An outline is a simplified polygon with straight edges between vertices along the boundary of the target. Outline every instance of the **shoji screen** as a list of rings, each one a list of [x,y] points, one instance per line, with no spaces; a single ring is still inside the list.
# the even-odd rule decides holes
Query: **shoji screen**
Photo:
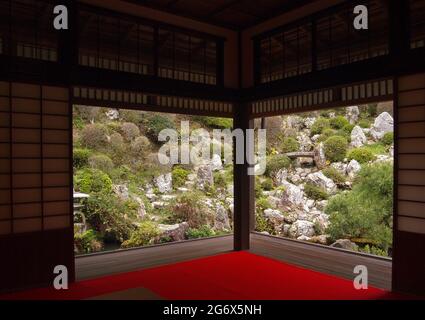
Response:
[[[401,290],[425,294],[425,163],[425,74],[417,74],[398,78],[398,112],[397,116],[398,134],[398,156],[397,160],[398,170],[398,179],[397,210],[395,254],[393,271],[394,277],[394,288]]]
[[[71,165],[71,126],[68,93],[68,88],[64,88],[18,83],[0,82],[0,247],[3,265],[9,263],[12,272],[18,272],[22,265],[30,262],[35,271],[25,279],[28,283],[20,283],[23,287],[31,282],[40,283],[52,273],[51,264],[63,262],[63,253],[53,252],[52,248],[63,244],[61,250],[71,257],[72,225],[71,201],[72,196]],[[16,273],[16,278],[22,276]]]

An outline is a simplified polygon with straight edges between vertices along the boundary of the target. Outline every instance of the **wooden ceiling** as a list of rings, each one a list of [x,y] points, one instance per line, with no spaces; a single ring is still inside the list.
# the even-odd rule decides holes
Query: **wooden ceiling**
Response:
[[[141,5],[204,22],[215,25],[236,30],[242,30],[260,23],[274,17],[314,1],[315,0],[128,0],[128,2],[136,3]]]

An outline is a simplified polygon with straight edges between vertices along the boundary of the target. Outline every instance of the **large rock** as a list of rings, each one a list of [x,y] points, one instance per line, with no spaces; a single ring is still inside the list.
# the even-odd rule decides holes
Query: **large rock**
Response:
[[[180,241],[185,240],[185,234],[188,229],[189,229],[189,225],[187,222],[183,222],[179,224],[169,225],[159,224],[158,226],[160,233],[159,239],[160,238],[168,238],[172,241]]]
[[[214,224],[214,229],[218,231],[228,231],[231,229],[230,224],[228,212],[227,210],[222,204],[218,203],[215,208],[215,214],[216,212]]]
[[[358,121],[360,113],[358,106],[351,106],[346,108],[346,116],[348,121],[349,119],[350,124],[354,124]]]
[[[277,226],[282,224],[284,220],[284,216],[282,214],[279,210],[270,209],[266,209],[265,211],[264,209],[264,215],[273,225]]]
[[[278,190],[282,202],[288,204],[300,205],[303,203],[304,193],[299,187],[286,181],[287,180],[283,180],[282,182],[281,180],[281,185],[283,188],[283,190]]]
[[[355,126],[352,131],[351,134],[351,143],[350,143],[352,147],[357,148],[362,146],[367,142],[367,138],[361,127],[357,126]]]
[[[302,132],[297,135],[297,139],[299,143],[300,147],[300,151],[304,151],[307,152],[312,150],[314,145],[313,144],[309,136],[309,135],[304,132]]]
[[[146,215],[146,209],[145,205],[143,201],[140,197],[134,197],[135,201],[137,202],[139,206],[137,210],[138,215],[140,218],[144,218]]]
[[[112,188],[115,194],[122,200],[128,200],[130,196],[129,193],[128,187],[125,185],[113,185]]]
[[[108,119],[111,120],[118,120],[120,116],[119,111],[116,109],[110,109],[105,113]]]
[[[335,193],[337,189],[337,187],[335,183],[329,178],[324,175],[322,171],[317,171],[319,172],[312,173],[307,176],[306,181],[311,183],[326,190],[329,193]]]
[[[157,177],[154,180],[155,185],[160,193],[167,193],[172,191],[172,174],[170,173],[166,174],[164,174]]]
[[[351,178],[354,178],[357,173],[361,170],[361,166],[359,162],[353,159],[354,160],[351,160],[346,169],[346,171],[347,175]]]
[[[387,112],[382,112],[375,120],[373,126],[370,132],[372,136],[375,140],[379,140],[388,132],[393,132],[394,128],[394,121],[391,115]]]
[[[220,155],[216,154],[213,154],[211,161],[211,167],[212,171],[215,171],[223,169],[223,166],[222,161]]]
[[[311,237],[315,235],[315,231],[313,222],[302,220],[298,220],[292,224],[288,231],[288,235],[292,238],[297,238],[301,236]]]
[[[354,243],[352,242],[348,239],[339,239],[329,246],[331,246],[332,247],[344,249],[348,250],[357,251],[358,246]]]
[[[201,190],[205,190],[205,189],[210,187],[214,185],[213,173],[211,165],[206,164],[199,167],[197,173],[197,187]]]

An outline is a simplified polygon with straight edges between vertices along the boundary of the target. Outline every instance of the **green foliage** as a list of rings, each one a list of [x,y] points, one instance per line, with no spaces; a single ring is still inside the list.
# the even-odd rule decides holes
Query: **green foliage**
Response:
[[[212,128],[223,129],[232,129],[233,127],[233,120],[228,118],[213,117],[199,116],[195,117],[194,116],[194,120],[203,124],[208,127]]]
[[[386,154],[387,150],[387,147],[380,142],[377,143],[364,145],[361,148],[371,151],[373,155]]]
[[[189,239],[194,239],[210,237],[215,236],[216,234],[213,229],[206,225],[204,225],[198,228],[189,228],[187,232],[186,233],[186,238]]]
[[[149,139],[144,136],[139,136],[132,141],[131,146],[131,152],[134,157],[139,161],[144,159],[149,153],[151,149],[151,144],[149,140]]]
[[[375,159],[375,156],[372,151],[364,147],[359,147],[361,148],[357,148],[350,150],[347,156],[349,160],[352,160],[353,159],[359,162],[360,163],[366,163]]]
[[[109,173],[114,168],[114,164],[112,160],[106,155],[104,154],[98,154],[96,155],[92,155],[88,160],[90,167],[94,169],[98,169],[104,172]]]
[[[89,159],[92,153],[91,150],[87,149],[75,148],[73,150],[73,167],[76,169],[80,169],[89,165]]]
[[[370,117],[376,117],[377,115],[377,104],[371,104],[367,105],[367,113],[368,113]]]
[[[129,110],[124,109],[120,110],[120,118],[127,122],[138,124],[142,122],[143,118],[143,112],[135,110]]]
[[[361,247],[360,246],[359,251],[365,253],[380,256],[384,256],[384,257],[388,256],[388,252],[387,251],[375,246],[369,245],[365,245],[367,246]]]
[[[311,129],[311,136],[318,134],[320,134],[326,129],[330,128],[330,120],[322,117],[318,117],[312,126]]]
[[[151,141],[158,143],[158,136],[161,131],[165,129],[175,129],[175,124],[171,121],[169,117],[158,114],[154,114],[149,116],[145,119],[146,132]]]
[[[121,131],[123,136],[127,141],[131,141],[140,135],[140,130],[136,124],[130,122],[126,122],[121,125]]]
[[[74,236],[74,244],[78,254],[87,253],[97,252],[102,250],[103,244],[98,240],[98,236],[94,230],[90,229],[91,230],[88,230],[83,233],[75,233]]]
[[[202,200],[203,196],[201,192],[194,191],[189,193],[185,193],[175,200],[174,204],[172,204],[170,208],[172,215],[167,222],[174,223],[180,223],[186,221],[191,228],[198,228],[204,225],[213,225],[213,218],[214,213],[210,210]]]
[[[355,125],[349,123],[345,125],[342,129],[343,132],[348,135],[351,135],[352,130],[354,129]]]
[[[330,226],[327,231],[333,239],[347,238],[349,239],[358,238],[369,239],[375,242],[381,249],[386,251],[391,245],[392,239],[392,217],[393,195],[393,169],[392,164],[386,163],[367,165],[363,167],[355,181],[352,191],[339,194],[330,199],[325,211],[330,215]]]
[[[371,124],[371,122],[369,120],[365,119],[361,119],[358,123],[358,125],[362,128],[370,128]]]
[[[292,137],[285,137],[282,142],[281,144],[280,151],[283,153],[295,152],[299,150],[300,146],[299,142],[294,138]]]
[[[133,222],[137,217],[137,203],[130,201],[125,201],[108,192],[106,193],[101,193],[91,194],[90,198],[87,199],[87,204],[83,210],[88,223],[108,242],[122,242],[129,239],[130,235],[135,228]]]
[[[262,212],[267,209],[271,208],[271,205],[267,198],[263,197],[259,197],[261,198],[256,199],[256,209]]]
[[[135,231],[132,232],[130,239],[124,241],[121,245],[122,248],[127,248],[138,247],[147,245],[152,244],[155,238],[159,236],[159,230],[156,224],[151,221],[145,220],[140,223]]]
[[[328,199],[329,195],[327,194],[326,190],[322,188],[310,183],[306,183],[304,187],[304,191],[309,198],[316,200],[324,200]]]
[[[276,234],[276,232],[274,226],[269,220],[265,218],[262,212],[257,212],[255,215],[255,230],[258,232],[267,232],[272,235]]]
[[[381,143],[387,146],[389,146],[393,144],[394,142],[394,133],[392,132],[387,132],[387,134],[386,132],[381,140]]]
[[[348,141],[344,137],[338,136],[330,136],[324,143],[324,148],[325,154],[327,159],[333,162],[336,162],[341,161],[345,158],[348,147]]]
[[[273,189],[273,183],[272,179],[268,178],[267,178],[263,180],[261,184],[261,188],[264,190],[269,191]]]
[[[101,192],[108,193],[112,191],[112,181],[108,175],[100,170],[96,169],[87,169],[78,170],[74,177],[74,185],[76,190],[80,191],[84,193],[97,193]]]
[[[318,140],[318,142],[322,142],[326,141],[329,137],[336,135],[336,130],[329,128],[325,129],[324,129]]]
[[[348,120],[343,116],[337,116],[335,117],[330,119],[329,122],[329,123],[332,128],[337,130],[342,129],[346,126],[350,124]]]
[[[190,174],[190,171],[179,166],[175,166],[172,171],[172,175],[173,187],[178,188],[178,187],[182,187],[185,183],[189,174]]]
[[[269,177],[273,177],[273,175],[277,173],[280,169],[287,168],[289,168],[291,164],[291,161],[287,156],[283,155],[268,155],[267,160],[266,169],[264,174]]]
[[[94,149],[98,149],[106,145],[107,141],[107,130],[105,126],[100,124],[90,124],[86,126],[81,130],[81,141],[82,145],[88,148]]]
[[[345,176],[339,171],[333,167],[327,167],[322,171],[324,175],[332,180],[336,183],[340,184],[345,182],[346,180]]]

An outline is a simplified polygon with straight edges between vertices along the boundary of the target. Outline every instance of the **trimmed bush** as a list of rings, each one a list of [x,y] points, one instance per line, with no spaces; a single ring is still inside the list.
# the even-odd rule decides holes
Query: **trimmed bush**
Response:
[[[212,226],[214,218],[214,214],[206,205],[202,200],[202,193],[194,191],[195,192],[186,193],[182,195],[172,204],[170,209],[172,213],[171,219],[170,223],[180,223],[186,221],[191,228],[198,228],[204,225]]]
[[[171,121],[168,117],[158,114],[153,114],[146,119],[146,132],[151,141],[158,143],[158,136],[161,131],[165,129],[175,129],[175,125],[173,121]]]
[[[177,166],[173,168],[172,173],[172,177],[173,187],[178,188],[178,187],[182,187],[185,183],[189,174],[190,174],[190,171],[178,166]]]
[[[327,194],[326,190],[313,184],[309,183],[306,183],[304,187],[304,191],[309,198],[316,200],[324,200],[328,199],[329,195]]]
[[[267,232],[268,234],[275,235],[276,233],[274,226],[268,219],[266,219],[262,212],[257,212],[255,215],[255,231],[260,232]]]
[[[289,168],[291,164],[291,161],[287,156],[283,155],[271,155],[267,157],[267,161],[265,173],[264,174],[269,177],[273,177],[273,175],[277,173],[280,169],[287,168]]]
[[[261,184],[261,188],[264,190],[269,191],[273,189],[273,183],[272,179],[268,178],[266,178]]]
[[[340,184],[345,182],[346,180],[345,176],[336,169],[332,167],[327,167],[322,171],[324,175],[332,180],[336,183]]]
[[[257,198],[256,201],[256,209],[262,212],[267,209],[271,208],[271,204],[270,203],[266,197],[260,196],[262,197]]]
[[[98,239],[98,237],[95,230],[90,229],[81,234],[79,233],[74,234],[74,243],[76,250],[76,254],[91,253],[101,251],[103,248],[103,244]]]
[[[337,116],[335,117],[330,119],[329,122],[330,126],[334,129],[339,130],[339,129],[343,129],[345,126],[350,124],[348,120],[343,116]]]
[[[330,128],[330,120],[322,117],[318,117],[312,126],[311,129],[311,136],[318,134],[320,134],[326,129]]]
[[[151,144],[149,140],[149,139],[144,136],[138,136],[131,144],[131,151],[134,156],[140,160],[140,158],[144,158],[150,152],[151,148]]]
[[[295,138],[291,137],[284,137],[281,146],[281,152],[286,153],[299,151],[300,145],[298,141]]]
[[[371,124],[371,122],[369,120],[365,119],[361,119],[358,123],[358,125],[362,128],[370,128]]]
[[[186,233],[186,238],[189,239],[195,239],[202,238],[211,237],[216,235],[214,231],[208,226],[205,225],[198,228],[189,228],[187,232]]]
[[[100,170],[96,169],[84,169],[77,172],[74,177],[74,183],[76,190],[80,191],[84,193],[101,193],[99,192],[110,193],[112,190],[112,182],[108,175]]]
[[[84,167],[88,166],[89,160],[90,157],[92,153],[91,150],[87,149],[86,149],[77,148],[73,149],[73,167],[76,169],[80,169]]]
[[[135,231],[131,233],[131,236],[129,240],[124,241],[121,245],[122,248],[127,248],[138,247],[148,245],[154,242],[155,238],[159,236],[159,230],[157,226],[154,222],[148,221],[147,220],[140,223],[138,227]]]
[[[123,136],[127,141],[131,141],[140,135],[140,130],[136,124],[129,122],[127,122],[122,124],[121,129]]]
[[[198,116],[194,117],[194,120],[199,122],[210,128],[225,129],[232,129],[233,127],[233,120],[228,118],[213,117],[201,116]]]
[[[330,136],[324,143],[324,148],[325,154],[327,159],[333,162],[336,162],[341,161],[345,158],[348,147],[348,142],[346,138],[339,136]]]
[[[323,131],[318,140],[318,142],[322,142],[326,141],[329,137],[336,135],[336,131],[334,129],[328,128],[324,130]]]
[[[108,140],[107,139],[107,131],[105,126],[98,124],[90,124],[86,126],[81,131],[81,142],[83,146],[94,149],[98,149],[106,144]]]
[[[120,133],[113,133],[110,137],[110,143],[112,147],[115,151],[122,151],[124,148],[125,144],[124,139]]]
[[[381,140],[381,143],[387,146],[389,146],[393,144],[394,142],[394,133],[392,132],[387,132],[387,134],[386,132]]]
[[[347,156],[349,160],[353,160],[353,159],[359,162],[360,163],[366,163],[375,159],[375,154],[374,156],[373,152],[366,148],[362,147],[354,149],[350,150]]]
[[[352,124],[348,123],[350,124],[345,125],[342,129],[343,132],[351,136],[351,133],[355,126],[356,125]]]
[[[96,169],[98,169],[107,173],[112,172],[110,171],[114,168],[114,164],[113,161],[106,155],[102,154],[98,154],[90,157],[88,161],[91,168]]]

